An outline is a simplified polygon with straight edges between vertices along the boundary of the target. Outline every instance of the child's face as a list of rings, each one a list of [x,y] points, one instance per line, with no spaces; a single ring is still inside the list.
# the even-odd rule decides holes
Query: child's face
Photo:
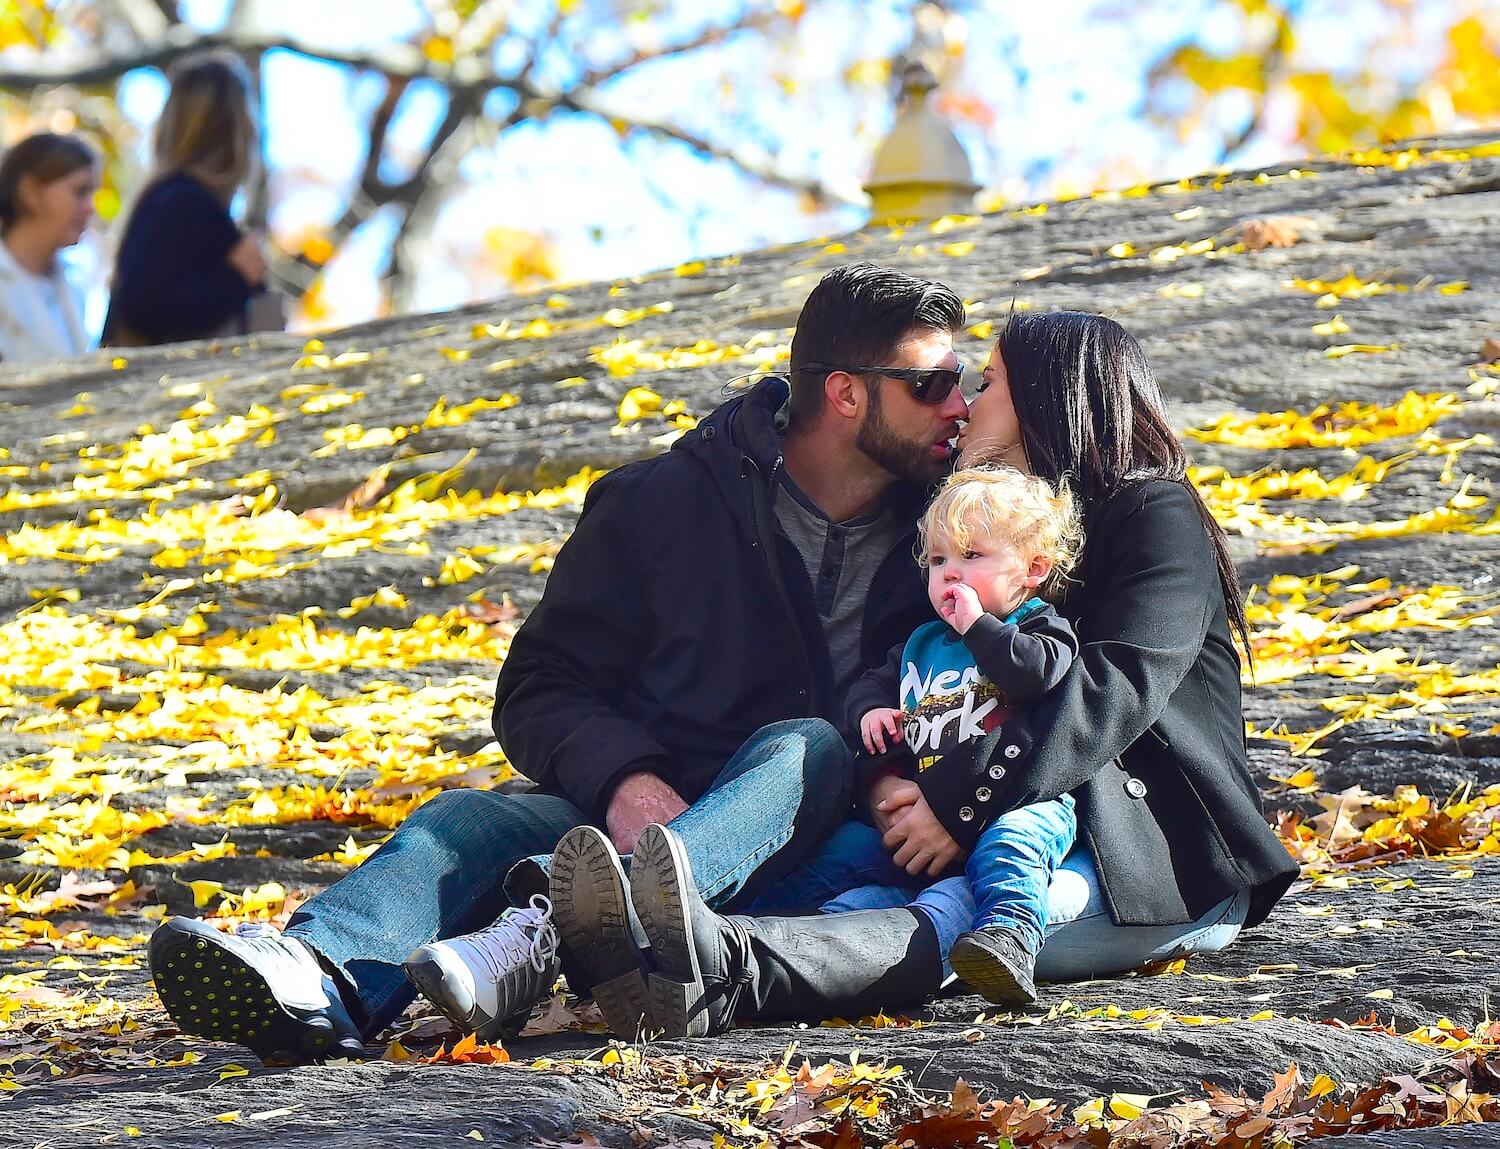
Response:
[[[928,585],[929,599],[935,610],[941,614],[940,606],[945,592],[956,583],[971,587],[985,612],[1003,617],[1014,610],[1045,580],[1051,569],[1051,563],[1043,556],[1028,556],[1008,540],[989,538],[971,539],[968,551],[959,551],[948,538],[932,538],[928,550]]]

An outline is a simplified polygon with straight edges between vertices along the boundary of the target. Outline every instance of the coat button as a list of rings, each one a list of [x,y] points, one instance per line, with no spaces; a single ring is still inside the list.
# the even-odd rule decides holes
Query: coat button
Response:
[[[976,799],[981,802],[987,802],[991,800],[992,796],[992,791],[987,787],[979,787],[975,793]]]
[[[997,764],[991,766],[988,772],[992,779],[998,780],[1004,777],[1006,771],[1004,767]]]
[[[1147,788],[1144,782],[1137,778],[1132,777],[1127,780],[1124,788],[1128,795],[1137,799],[1144,797],[1147,792]]]
[[[961,821],[966,822],[972,821],[974,817],[974,811],[971,807],[965,806],[959,810],[959,817]]]
[[[1004,755],[1008,758],[1014,759],[1020,755],[1021,749],[1018,745],[1010,744],[1005,747],[1004,751]]]

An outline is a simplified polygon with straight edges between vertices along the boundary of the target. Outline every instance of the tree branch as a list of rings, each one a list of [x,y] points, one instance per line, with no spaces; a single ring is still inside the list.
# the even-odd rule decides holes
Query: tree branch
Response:
[[[577,92],[595,88],[642,64],[672,57],[716,44],[739,32],[762,28],[786,18],[782,13],[773,8],[748,15],[731,24],[706,28],[697,37],[660,48],[639,51],[624,59],[608,66],[586,72],[569,90]]]
[[[598,116],[625,129],[640,131],[685,144],[704,155],[732,163],[746,173],[769,184],[808,194],[821,203],[860,205],[861,200],[834,186],[818,180],[792,176],[777,170],[765,162],[749,158],[721,145],[671,124],[639,118],[608,110],[581,94],[571,93],[554,99],[557,106]]]
[[[140,68],[164,68],[183,56],[205,50],[222,49],[245,55],[280,50],[359,70],[380,72],[393,79],[429,78],[449,87],[483,91],[499,88],[513,89],[526,98],[540,94],[533,89],[495,72],[477,58],[462,58],[449,67],[427,59],[416,44],[402,43],[358,52],[283,35],[268,35],[256,31],[227,29],[214,33],[202,33],[179,24],[169,29],[159,40],[135,52],[104,56],[83,61],[43,57],[28,68],[0,69],[0,89],[22,92],[55,85],[99,86]]]

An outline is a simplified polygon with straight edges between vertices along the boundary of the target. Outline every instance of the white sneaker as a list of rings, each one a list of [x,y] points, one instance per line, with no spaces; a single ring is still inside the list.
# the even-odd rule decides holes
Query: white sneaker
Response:
[[[486,1044],[502,1034],[510,1022],[522,1024],[559,976],[558,935],[552,923],[552,905],[545,896],[533,895],[529,907],[507,909],[494,924],[478,932],[421,946],[406,959],[403,968],[420,993],[459,1026]]]
[[[164,1007],[183,1033],[247,1045],[263,1060],[295,1063],[338,1056],[359,1057],[364,1053],[358,1030],[350,1018],[338,987],[306,944],[262,923],[246,923],[232,933],[223,933],[201,920],[175,917],[162,924],[153,934],[147,952],[153,980]]]

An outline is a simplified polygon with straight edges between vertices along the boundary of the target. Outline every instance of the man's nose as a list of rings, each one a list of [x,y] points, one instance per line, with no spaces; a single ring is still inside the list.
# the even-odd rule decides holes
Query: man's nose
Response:
[[[940,413],[945,417],[952,420],[967,420],[969,413],[968,404],[959,388],[955,387],[940,409]]]

